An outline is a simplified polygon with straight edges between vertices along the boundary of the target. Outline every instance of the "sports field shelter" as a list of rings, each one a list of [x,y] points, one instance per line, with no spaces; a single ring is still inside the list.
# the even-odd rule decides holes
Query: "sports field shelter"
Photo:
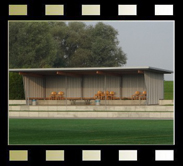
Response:
[[[86,101],[82,103],[88,104],[92,101],[101,101],[106,104],[110,103],[111,104],[119,103],[125,100],[129,100],[133,101],[138,100],[143,100],[143,103],[149,105],[158,104],[159,100],[163,100],[164,96],[164,74],[171,74],[173,71],[152,67],[145,67],[98,67],[76,68],[46,68],[14,69],[9,69],[9,72],[18,72],[23,78],[24,90],[26,102],[29,106],[30,102],[28,102],[34,100],[41,101],[54,100],[67,101],[65,102],[59,102],[65,104],[75,104],[79,101]]]

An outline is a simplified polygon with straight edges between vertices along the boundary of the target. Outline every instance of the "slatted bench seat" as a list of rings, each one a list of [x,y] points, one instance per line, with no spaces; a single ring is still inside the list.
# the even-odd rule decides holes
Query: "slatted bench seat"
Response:
[[[90,104],[90,100],[95,100],[94,97],[86,97],[82,99],[85,101],[86,105],[89,104]]]
[[[45,100],[45,98],[43,97],[30,97],[27,99],[31,100],[35,99],[36,100]]]
[[[72,102],[70,103],[75,105],[77,101],[79,101],[84,100],[85,102],[85,104],[90,104],[90,100],[94,100],[94,98],[92,97],[79,98],[81,97],[77,98],[79,97],[68,97],[67,99],[71,101]]]
[[[72,102],[70,103],[75,105],[77,100],[81,100],[81,97],[67,97],[66,99],[71,101]]]

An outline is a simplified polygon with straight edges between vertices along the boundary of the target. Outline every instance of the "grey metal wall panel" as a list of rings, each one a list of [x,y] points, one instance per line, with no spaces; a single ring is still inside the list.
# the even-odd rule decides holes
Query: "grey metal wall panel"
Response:
[[[136,91],[140,91],[141,93],[145,90],[146,90],[144,79],[144,75],[140,75],[141,74],[137,75],[123,75],[122,78],[122,97],[131,97],[135,92]]]
[[[73,77],[67,77],[67,97],[81,97],[81,78]]]
[[[115,96],[118,97],[120,96],[120,77],[112,76],[106,76],[106,86],[105,83],[105,76],[103,75],[96,75],[94,76],[85,76],[83,79],[83,97],[93,97],[99,90],[104,92],[106,90],[110,91],[114,91],[115,92]]]
[[[164,99],[164,75],[162,74],[149,72],[145,72],[144,75],[122,75],[122,97],[131,97],[137,90],[141,92],[145,90],[147,91],[147,96],[148,104],[158,104],[159,99]],[[24,86],[25,98],[30,97],[45,97],[45,87],[46,89],[46,98],[50,95],[52,91],[62,91],[66,94],[66,81],[65,76],[52,76],[46,77],[45,82],[43,78],[23,76]],[[120,95],[120,77],[110,76],[106,76],[106,88],[105,85],[105,75],[96,75],[94,76],[83,76],[83,97],[93,97],[99,90],[103,91],[107,90],[110,91],[114,91],[116,95],[114,96],[119,97]],[[71,77],[67,77],[67,97],[81,97],[81,78]]]
[[[63,91],[64,93],[65,98],[66,96],[66,90],[67,92],[67,97],[81,97],[81,78],[74,77],[70,77],[68,76],[66,81],[66,76],[50,76],[52,77],[47,77],[46,80],[46,96],[49,97],[51,93],[52,92],[54,91],[58,93],[59,91]],[[67,80],[67,84],[66,82]],[[66,89],[67,87],[67,91]]]
[[[30,77],[24,76],[23,78],[24,84],[25,98],[30,97],[44,97],[44,93],[43,82],[43,78],[34,77]]]
[[[164,75],[162,74],[150,72],[145,72],[144,74],[146,87],[147,89],[147,98],[148,104],[158,104],[159,100],[159,99],[163,99],[164,97]]]
[[[24,89],[25,99],[27,99],[28,94],[27,93],[28,89],[27,91],[27,79],[24,75],[23,77],[23,81]]]
[[[50,77],[46,77],[46,97],[49,97],[51,93],[52,92],[54,91],[58,93],[59,91],[63,91],[65,95],[66,91],[65,84],[65,76],[48,76]]]
[[[30,97],[43,97],[43,78],[31,77],[30,78]]]
[[[116,76],[107,76],[106,81],[106,90],[110,91],[114,91],[115,93],[115,97],[120,97],[120,82],[121,78]]]
[[[83,79],[83,97],[93,97],[97,92],[97,91],[101,90],[99,91],[104,91],[104,76],[102,75],[97,75],[93,76],[84,76]]]

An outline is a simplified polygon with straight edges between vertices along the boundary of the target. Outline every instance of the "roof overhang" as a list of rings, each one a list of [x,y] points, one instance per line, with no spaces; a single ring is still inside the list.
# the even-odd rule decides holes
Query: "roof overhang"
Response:
[[[79,77],[83,75],[109,75],[120,76],[126,74],[142,74],[145,72],[143,71],[157,72],[155,73],[169,74],[173,73],[173,71],[162,69],[152,67],[148,67],[149,66],[145,67],[97,67],[71,68],[31,68],[25,69],[21,68],[17,69],[9,69],[9,72],[16,72],[22,75],[26,76],[36,76],[38,77],[52,75],[65,75]]]

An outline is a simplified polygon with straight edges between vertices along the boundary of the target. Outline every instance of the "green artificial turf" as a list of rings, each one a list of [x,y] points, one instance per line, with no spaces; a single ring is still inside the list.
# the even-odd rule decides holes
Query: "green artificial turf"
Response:
[[[171,81],[164,81],[164,100],[173,100],[173,83],[175,82]]]
[[[108,119],[46,119],[9,119],[9,144],[44,144],[87,144],[91,145],[96,144],[124,144],[122,145],[136,144],[140,145],[147,144],[166,144],[173,145],[173,120],[134,120],[114,119],[116,120]]]

